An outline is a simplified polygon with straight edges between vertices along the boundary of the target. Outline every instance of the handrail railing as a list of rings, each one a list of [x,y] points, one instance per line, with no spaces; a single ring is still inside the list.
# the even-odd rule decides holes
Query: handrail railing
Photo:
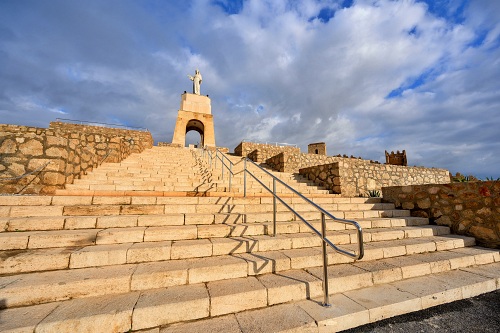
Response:
[[[324,299],[323,306],[327,307],[331,306],[329,301],[328,282],[328,260],[326,246],[328,245],[337,252],[341,254],[352,258],[356,260],[363,258],[364,254],[363,239],[363,233],[360,225],[356,221],[338,218],[334,216],[327,211],[275,176],[245,156],[243,159],[244,163],[244,195],[246,198],[246,176],[247,172],[251,176],[262,186],[273,195],[273,236],[276,236],[276,205],[276,200],[278,200],[289,210],[293,213],[304,223],[318,236],[322,239],[323,278],[323,283]],[[341,249],[331,242],[326,236],[326,216],[333,220],[341,223],[353,225],[357,231],[358,245],[358,254]],[[297,195],[321,213],[321,232],[317,230],[314,226],[305,219],[294,209],[283,200],[276,192],[276,182],[278,182]],[[255,166],[273,179],[273,188],[272,190],[254,175],[247,167],[247,160]],[[222,162],[222,175],[224,167],[228,168],[230,176],[234,175],[232,171],[233,162],[226,156],[216,148],[215,161],[218,159]],[[213,154],[209,151],[208,155],[210,159],[210,167],[212,164]],[[229,161],[230,168],[224,162],[224,158]],[[209,150],[203,149],[202,154]],[[219,152],[222,157],[218,156]]]
[[[36,173],[36,176],[18,191],[14,195],[18,195],[22,192],[39,176],[43,169],[44,169],[53,161],[49,161],[47,162],[36,169],[32,171],[25,173],[25,174],[13,177],[6,177],[0,178],[0,182],[7,181],[19,180],[27,177],[31,175]]]
[[[297,147],[297,145],[295,144],[284,143],[276,142],[270,142],[266,141],[265,144],[264,142],[260,142],[254,141],[247,139],[243,139],[242,142],[248,142],[252,143],[263,144],[278,146],[286,146]]]
[[[21,179],[26,177],[30,175],[40,171],[44,169],[47,165],[51,163],[53,161],[50,161],[48,162],[34,170],[26,173],[22,175],[13,177],[4,177],[0,178],[0,181],[9,181]]]
[[[212,160],[215,159],[215,169],[217,166],[217,160],[221,161],[222,167],[222,179],[224,179],[224,167],[228,170],[229,178],[229,190],[231,190],[232,182],[232,178],[234,175],[233,171],[232,171],[234,164],[231,160],[216,148],[215,153],[215,157],[214,157],[212,152],[206,148],[202,148],[201,152],[203,157],[205,153],[206,152],[209,159],[209,164],[211,168],[212,164]],[[225,159],[229,162],[229,166],[225,163]]]

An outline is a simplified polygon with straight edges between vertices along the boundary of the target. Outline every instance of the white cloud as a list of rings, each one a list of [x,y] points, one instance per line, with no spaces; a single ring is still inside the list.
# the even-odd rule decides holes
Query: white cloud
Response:
[[[116,118],[130,125],[150,128],[156,140],[170,142],[182,91],[191,91],[191,82],[185,77],[199,67],[203,76],[202,93],[211,96],[218,144],[233,148],[243,139],[296,143],[304,149],[308,143],[326,141],[329,152],[381,159],[385,150],[406,150],[410,163],[449,168],[456,171],[495,176],[500,157],[490,151],[499,150],[499,69],[500,2],[493,0],[467,2],[462,14],[463,0],[452,1],[442,16],[421,1],[356,0],[350,8],[340,8],[343,1],[323,0],[292,1],[280,0],[247,0],[233,13],[229,14],[209,0],[183,2],[125,1],[79,3],[55,0],[51,6],[35,3],[30,7],[7,3],[0,4],[0,55],[5,60],[0,72],[0,115],[4,122],[41,124],[53,120],[51,112],[37,112],[18,102],[27,96],[43,102],[47,110],[60,110],[77,119],[105,122]],[[326,20],[317,18],[323,8],[330,8],[333,16]],[[393,91],[392,98],[386,98]]]

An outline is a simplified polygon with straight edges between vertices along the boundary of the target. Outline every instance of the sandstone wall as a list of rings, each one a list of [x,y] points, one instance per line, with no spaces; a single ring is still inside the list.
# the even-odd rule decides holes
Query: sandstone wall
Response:
[[[119,162],[134,152],[139,152],[152,145],[152,138],[149,132],[141,132],[91,126],[57,123],[52,123],[48,129],[13,125],[0,125],[0,193],[49,194],[69,183],[103,162]],[[15,178],[30,173],[26,178]]]
[[[292,154],[284,152],[266,160],[266,164],[277,171],[299,173],[314,181],[320,186],[324,186],[333,192],[348,196],[366,195],[368,190],[380,190],[385,186],[399,186],[417,184],[438,184],[449,183],[450,179],[449,172],[443,169],[416,167],[409,167],[389,165],[384,165],[361,159],[332,156],[325,156],[313,154]]]
[[[436,224],[449,226],[454,233],[472,236],[482,245],[494,248],[500,248],[500,181],[486,181],[484,182],[468,182],[437,185],[423,185],[388,187],[383,188],[383,197],[385,201],[394,203],[398,208],[409,209],[413,216],[427,217]]]
[[[121,138],[124,146],[127,146],[131,153],[137,153],[141,152],[145,149],[153,147],[153,139],[149,131],[142,131],[96,126],[92,126],[59,122],[51,122],[49,128],[62,132],[67,132],[71,137],[71,135],[75,136],[76,133],[81,134],[85,134],[88,136],[94,135],[103,138],[111,139],[112,138]],[[91,140],[86,140],[89,142],[94,142]]]
[[[255,143],[249,142],[241,142],[234,150],[235,156],[245,156],[257,163],[263,162],[270,158],[283,152],[286,152],[296,154],[300,154],[300,148],[296,147],[288,146],[280,146],[268,144]]]

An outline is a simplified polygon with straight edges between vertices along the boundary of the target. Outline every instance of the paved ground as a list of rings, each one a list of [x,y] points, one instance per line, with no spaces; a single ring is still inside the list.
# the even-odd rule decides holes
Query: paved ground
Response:
[[[344,331],[342,333],[363,333],[367,332],[380,333],[384,333],[403,332],[408,333],[425,332],[440,332],[496,333],[500,332],[500,290],[478,296],[473,298],[455,302],[405,315],[391,318],[375,323]]]

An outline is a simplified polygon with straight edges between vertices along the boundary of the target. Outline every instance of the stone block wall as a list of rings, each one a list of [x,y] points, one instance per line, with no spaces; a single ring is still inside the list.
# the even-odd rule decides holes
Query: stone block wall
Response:
[[[416,167],[409,167],[389,165],[384,165],[357,158],[349,158],[333,156],[325,156],[313,154],[292,154],[284,152],[266,160],[266,164],[277,171],[284,172],[299,173],[314,181],[320,186],[324,186],[334,193],[339,193],[346,196],[366,195],[368,190],[380,190],[385,186],[399,186],[417,184],[441,184],[450,182],[450,176],[448,171],[443,169]]]
[[[436,185],[422,185],[387,187],[382,189],[384,201],[395,203],[397,208],[409,209],[412,216],[428,217],[433,223],[450,227],[454,233],[475,237],[479,245],[495,248],[500,248],[500,181],[466,182]]]
[[[319,186],[325,187],[327,189],[332,193],[342,194],[340,171],[339,162],[332,163],[300,169],[299,172],[300,174],[313,181]],[[344,189],[344,192],[347,192],[347,189]]]
[[[93,142],[91,136],[93,135],[97,137],[110,139],[113,138],[121,138],[124,146],[128,147],[131,153],[138,153],[144,151],[144,149],[151,148],[153,145],[153,139],[151,133],[148,131],[143,131],[94,126],[75,124],[60,122],[51,122],[49,128],[75,136],[76,133],[82,134],[86,134],[88,138],[90,138],[89,142]]]
[[[167,147],[182,148],[182,145],[181,144],[177,144],[166,142],[159,142],[158,141],[157,146],[162,147]]]
[[[109,162],[119,162],[134,152],[139,152],[152,145],[152,138],[150,132],[141,132],[92,126],[58,123],[52,126],[53,122],[48,129],[13,125],[0,125],[0,193],[45,194],[50,194],[59,188],[63,188],[65,183],[72,183],[74,179],[90,171],[104,161]],[[17,178],[27,173],[29,173],[28,177]]]
[[[300,148],[296,147],[288,146],[283,146],[267,144],[256,143],[250,142],[241,142],[234,150],[235,156],[245,156],[257,163],[261,163],[274,156],[283,152],[286,152],[296,154],[300,154]]]

